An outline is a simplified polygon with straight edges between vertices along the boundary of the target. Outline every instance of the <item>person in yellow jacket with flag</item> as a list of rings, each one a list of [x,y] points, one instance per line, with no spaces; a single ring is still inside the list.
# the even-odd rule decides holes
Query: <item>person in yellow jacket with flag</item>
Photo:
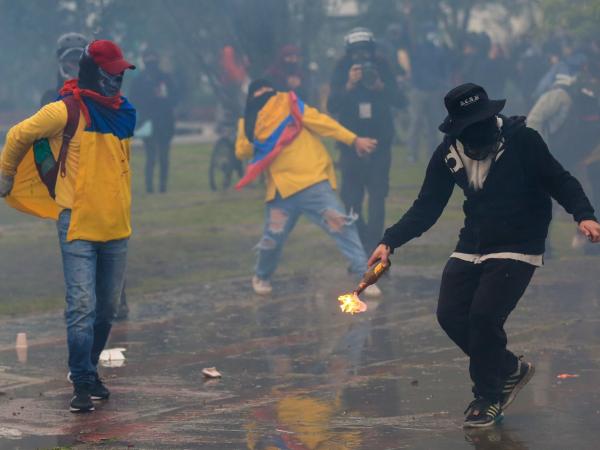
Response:
[[[7,134],[5,146],[0,156],[0,196],[5,197],[9,205],[25,213],[56,220],[66,287],[66,318],[70,377],[74,385],[74,394],[69,406],[72,412],[94,411],[93,400],[108,399],[110,393],[98,376],[97,368],[99,357],[107,341],[123,285],[126,262],[128,238],[131,234],[130,214],[131,196],[129,159],[131,138],[135,127],[136,113],[133,107],[120,93],[124,72],[135,67],[124,59],[121,49],[111,41],[95,40],[86,47],[79,63],[79,79],[67,81],[61,90],[59,100],[45,105],[34,115],[11,128]]]
[[[272,291],[270,280],[276,269],[286,240],[300,216],[304,215],[322,228],[334,239],[337,246],[349,262],[349,272],[359,278],[367,269],[367,257],[360,240],[355,222],[357,218],[353,214],[348,215],[335,192],[337,185],[333,162],[319,137],[331,137],[353,148],[360,155],[367,155],[376,147],[376,140],[364,137],[358,137],[330,117],[307,105],[292,92],[277,92],[269,81],[260,79],[250,83],[244,117],[239,124],[236,145],[236,155],[238,159],[250,159],[246,174],[236,186],[240,190],[263,172],[266,176],[266,206],[264,232],[257,247],[258,257],[252,284],[255,293],[268,296]],[[364,294],[373,296],[380,295],[380,289],[374,284]]]

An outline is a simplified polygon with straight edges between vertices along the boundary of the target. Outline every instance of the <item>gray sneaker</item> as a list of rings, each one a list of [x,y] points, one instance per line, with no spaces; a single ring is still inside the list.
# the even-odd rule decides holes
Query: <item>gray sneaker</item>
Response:
[[[507,379],[504,384],[501,402],[502,409],[506,409],[514,400],[519,392],[532,378],[535,372],[534,364],[520,360],[519,358],[517,370],[511,375]]]

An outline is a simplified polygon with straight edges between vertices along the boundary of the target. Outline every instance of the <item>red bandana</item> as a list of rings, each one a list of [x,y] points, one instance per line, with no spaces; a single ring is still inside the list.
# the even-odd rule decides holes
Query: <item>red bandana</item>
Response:
[[[59,94],[62,96],[73,95],[75,99],[79,102],[80,108],[85,118],[88,127],[91,123],[89,112],[84,102],[82,97],[87,97],[91,100],[105,107],[115,109],[119,109],[123,101],[120,93],[112,97],[106,97],[92,90],[78,88],[77,79],[73,79],[65,81],[64,86],[60,89]]]

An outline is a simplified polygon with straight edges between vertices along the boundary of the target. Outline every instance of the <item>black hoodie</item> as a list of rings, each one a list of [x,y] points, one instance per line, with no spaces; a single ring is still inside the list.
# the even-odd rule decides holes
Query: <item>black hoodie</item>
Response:
[[[505,142],[505,150],[492,165],[481,190],[475,191],[469,184],[465,169],[456,160],[451,151],[453,139],[447,136],[432,155],[419,196],[412,206],[396,224],[386,230],[382,243],[394,249],[419,236],[429,229],[441,215],[452,193],[455,184],[462,188],[465,196],[463,207],[465,218],[464,226],[461,230],[456,251],[465,253],[486,254],[500,252],[515,252],[529,254],[542,254],[545,249],[545,243],[552,214],[551,198],[555,199],[578,222],[588,219],[595,220],[594,211],[580,184],[551,154],[542,138],[536,131],[525,126],[525,119],[521,117],[504,118],[502,132]]]

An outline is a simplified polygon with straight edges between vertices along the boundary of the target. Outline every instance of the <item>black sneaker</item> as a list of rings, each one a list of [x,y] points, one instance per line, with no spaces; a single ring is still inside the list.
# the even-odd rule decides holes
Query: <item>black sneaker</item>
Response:
[[[500,422],[503,418],[503,413],[499,402],[492,402],[482,397],[479,397],[472,401],[464,412],[465,416],[465,420],[463,426],[466,428],[481,428],[490,426]]]
[[[103,383],[101,379],[96,374],[96,379],[90,388],[90,395],[92,400],[107,400],[110,396],[110,392]]]
[[[73,397],[70,403],[70,411],[76,413],[83,412],[87,412],[94,411],[95,409],[90,393],[91,389],[91,385],[87,383],[77,383],[74,387]]]
[[[505,382],[503,389],[502,398],[500,403],[503,410],[507,408],[514,400],[519,392],[532,378],[535,372],[535,368],[533,364],[521,360],[520,357],[517,369],[512,375],[511,374]]]

